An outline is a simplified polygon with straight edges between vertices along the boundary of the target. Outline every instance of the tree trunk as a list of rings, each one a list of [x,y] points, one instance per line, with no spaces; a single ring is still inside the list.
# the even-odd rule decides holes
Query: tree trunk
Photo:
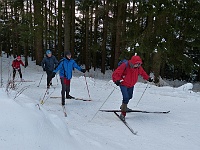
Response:
[[[44,41],[45,45],[44,43],[44,49],[47,50],[47,44],[48,30],[48,25],[47,12],[47,1],[43,2],[45,3],[44,14],[44,19],[45,17],[44,24],[45,29],[44,34]]]
[[[125,50],[126,46],[126,39],[127,41],[126,33],[126,10],[127,4],[125,3],[123,3],[122,10],[121,9],[122,13],[121,16],[122,20],[121,33],[121,38],[122,36],[121,40],[122,38],[121,43],[121,51],[127,51]]]
[[[75,48],[75,0],[72,0],[71,11],[71,49],[72,57],[76,56],[75,55],[75,50],[74,52]]]
[[[70,49],[71,45],[70,46],[71,39],[70,35],[71,27],[71,12],[70,14],[71,6],[71,0],[65,0],[65,19],[64,30],[65,28],[64,35],[64,48],[65,52],[67,50],[72,50]]]
[[[108,14],[109,4],[107,0],[106,4],[104,0],[104,8],[105,6],[104,10],[104,14],[103,27],[103,34],[102,49],[102,60],[101,71],[104,75],[105,74],[105,70],[106,58],[106,49],[107,37],[107,33],[108,19]]]
[[[121,34],[122,20],[122,13],[123,3],[118,1],[117,8],[117,16],[116,31],[116,36],[115,49],[115,53],[114,64],[114,68],[117,68],[117,65],[119,60],[120,52],[121,40],[121,36],[122,32]]]
[[[25,63],[25,67],[29,66],[28,65],[28,39],[25,45],[24,50]]]
[[[36,65],[40,65],[43,58],[43,48],[42,48],[43,46],[42,41],[43,37],[42,36],[43,30],[42,26],[43,28],[43,21],[42,17],[43,18],[41,10],[42,8],[42,2],[37,0],[35,0],[33,1],[34,7],[34,19],[35,23],[34,21],[35,29],[35,38],[34,36],[35,41],[35,45],[36,59]]]
[[[61,58],[62,53],[63,51],[63,47],[62,42],[63,41],[62,38],[63,40],[62,36],[63,38],[62,32],[63,28],[62,30],[62,23],[63,25],[62,18],[62,1],[58,1],[58,60],[62,59]]]
[[[31,45],[30,43],[31,47],[30,45],[31,57],[32,62],[34,59],[35,61],[35,51],[34,44],[34,40],[32,37],[30,41]],[[33,37],[35,37],[35,33],[33,29],[33,22],[32,24],[33,20],[33,18],[34,17],[30,16],[30,20],[31,24],[30,25],[30,29],[32,33]],[[32,14],[32,0],[28,1],[30,2],[29,6],[30,14]]]
[[[85,53],[86,51],[85,56],[85,64],[86,70],[89,70],[89,59],[90,55],[89,48],[89,7],[87,4],[86,8],[85,19]]]
[[[197,75],[197,81],[200,81],[200,67],[199,67]]]
[[[153,60],[152,70],[154,74],[154,79],[155,83],[159,83],[160,72],[161,66],[161,60],[162,62],[161,57],[161,53],[159,49],[158,51],[154,53]]]
[[[95,8],[95,14],[94,29],[94,39],[92,53],[93,57],[92,55],[93,61],[92,65],[94,69],[94,72],[96,68],[97,58],[96,60],[97,54],[97,48],[98,42],[97,44],[98,34],[98,29],[97,31],[98,27],[98,19],[99,21],[98,16],[98,1],[96,1]]]
[[[57,52],[56,48],[57,42],[57,30],[58,32],[57,27],[57,17],[54,17],[54,29],[53,27],[54,31],[54,38],[53,49],[54,47],[53,51],[55,56],[57,57]],[[57,15],[57,8],[56,1],[58,0],[54,0],[54,10]]]
[[[111,55],[110,64],[110,68],[112,71],[115,67],[114,68],[115,58],[115,50],[116,36],[116,31],[117,25],[116,27],[117,18],[116,20],[117,12],[117,4],[115,1],[113,5],[114,9],[113,7],[114,12],[113,13],[113,17],[111,25],[112,25],[111,28],[111,37],[112,35],[111,44]]]

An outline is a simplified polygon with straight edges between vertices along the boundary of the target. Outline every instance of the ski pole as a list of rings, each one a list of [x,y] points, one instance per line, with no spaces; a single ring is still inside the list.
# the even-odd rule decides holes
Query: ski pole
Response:
[[[42,79],[44,75],[44,73],[43,73],[38,86],[36,87],[39,87]]]
[[[85,74],[84,75],[86,84],[88,93],[89,98],[91,101],[91,99],[88,86]]]
[[[143,93],[142,94],[142,95],[139,100],[136,106],[137,107],[144,94],[148,86],[148,83]]]
[[[105,103],[109,98],[111,96],[115,89],[115,86],[114,88],[108,96],[104,102],[98,110],[90,121],[92,121],[95,117],[99,111],[103,106]]]
[[[57,84],[58,86],[58,79],[56,74]]]
[[[41,101],[40,100],[40,104],[42,104],[43,106],[45,99],[44,101],[45,96],[50,92],[48,92],[49,88],[47,88],[43,97]]]
[[[3,79],[2,70],[3,72],[2,65],[3,65],[2,62],[2,58],[3,56],[1,52],[1,88],[3,85]]]

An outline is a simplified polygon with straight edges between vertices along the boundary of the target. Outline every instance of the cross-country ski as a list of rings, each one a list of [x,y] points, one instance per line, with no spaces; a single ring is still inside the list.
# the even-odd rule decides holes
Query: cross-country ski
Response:
[[[89,99],[80,98],[74,97],[76,98],[69,98],[71,99],[85,101],[93,101]],[[52,96],[49,98],[56,99],[60,98],[62,97],[56,96]],[[66,99],[68,99],[67,97]]]
[[[20,81],[18,80],[13,82],[34,82],[36,81],[26,80],[22,80]]]
[[[147,113],[153,113],[162,114],[166,114],[170,112],[171,111],[151,111],[137,110],[130,110],[125,112],[128,112],[126,113],[134,112]],[[121,112],[121,110],[100,110],[98,111],[107,112]]]
[[[40,100],[40,104],[44,105],[44,103],[48,100],[55,90],[55,87],[51,88],[52,89],[48,88],[47,88],[42,99]]]
[[[132,129],[126,121],[122,120],[117,112],[114,112],[114,113],[124,124],[131,132],[132,134],[137,135],[137,132]]]

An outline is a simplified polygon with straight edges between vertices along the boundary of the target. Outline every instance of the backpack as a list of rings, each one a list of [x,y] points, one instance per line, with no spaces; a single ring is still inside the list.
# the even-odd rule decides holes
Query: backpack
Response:
[[[118,62],[118,68],[121,64],[125,63],[127,68],[128,64],[128,60],[124,59]]]

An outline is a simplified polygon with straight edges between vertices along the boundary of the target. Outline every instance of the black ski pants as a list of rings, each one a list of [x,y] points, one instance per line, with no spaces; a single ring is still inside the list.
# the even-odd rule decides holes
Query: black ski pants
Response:
[[[52,79],[52,75],[53,71],[47,71],[49,70],[46,71],[47,77],[47,86],[50,86],[50,83]]]
[[[18,71],[21,79],[22,79],[22,76],[21,69],[13,69],[13,81],[15,79],[16,71]]]

